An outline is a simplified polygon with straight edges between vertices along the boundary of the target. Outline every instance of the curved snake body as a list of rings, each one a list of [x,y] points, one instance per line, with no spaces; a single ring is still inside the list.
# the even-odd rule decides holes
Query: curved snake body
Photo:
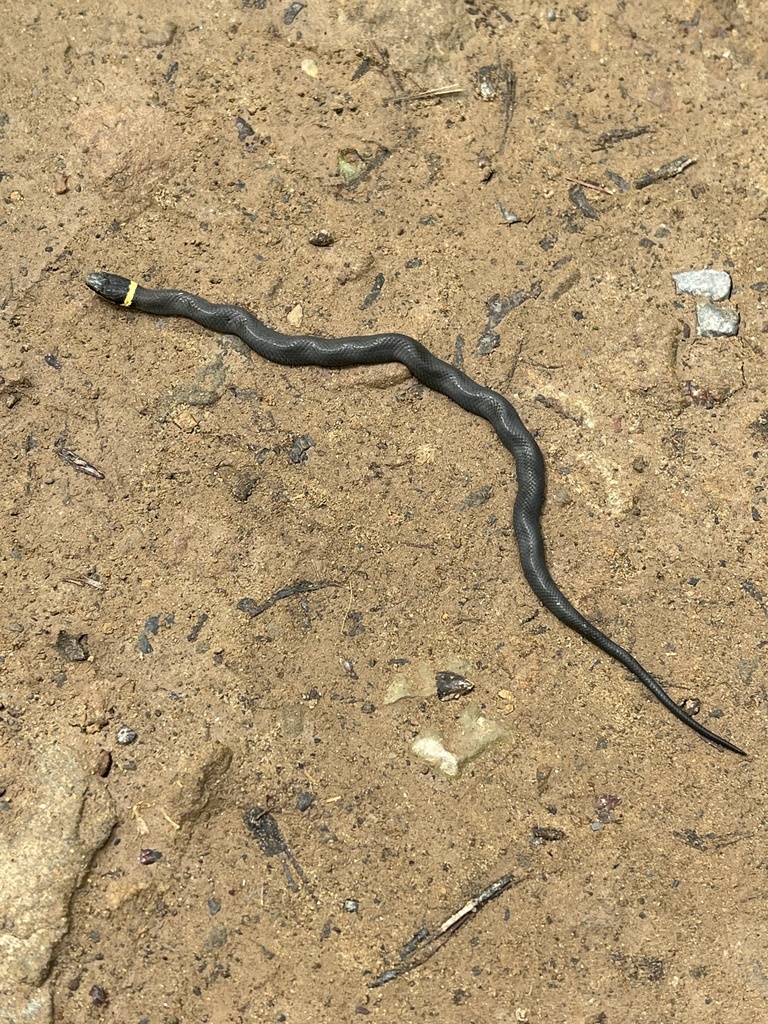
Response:
[[[633,656],[598,629],[574,608],[554,581],[548,569],[539,518],[545,498],[545,466],[541,450],[510,402],[500,394],[479,384],[463,372],[432,354],[425,346],[405,334],[389,333],[328,339],[309,336],[287,336],[269,328],[248,311],[235,305],[214,304],[185,291],[147,289],[123,277],[106,273],[92,273],[86,282],[94,292],[115,304],[158,316],[182,316],[216,332],[237,336],[258,355],[277,364],[334,368],[400,362],[426,387],[444,395],[469,412],[487,420],[515,459],[518,489],[513,512],[513,524],[524,575],[535,595],[559,620],[629,670],[677,718],[701,736],[739,755],[746,752],[687,715]]]

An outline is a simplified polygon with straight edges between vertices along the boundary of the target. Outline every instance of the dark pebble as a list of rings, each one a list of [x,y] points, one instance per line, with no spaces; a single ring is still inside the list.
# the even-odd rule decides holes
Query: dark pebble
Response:
[[[314,440],[307,435],[300,435],[295,438],[289,454],[290,461],[297,466],[306,463],[307,459],[307,453],[315,444]]]
[[[290,25],[304,8],[306,4],[299,2],[297,1],[290,4],[283,16],[284,25]]]
[[[145,865],[151,865],[161,860],[163,855],[160,851],[149,849],[142,849],[139,854],[138,859],[140,864]]]
[[[565,833],[562,829],[550,827],[534,827],[533,832],[534,838],[540,839],[546,842],[563,840],[565,837]]]
[[[311,792],[306,791],[299,794],[296,801],[296,807],[300,812],[304,812],[310,808],[314,802],[315,798]]]
[[[241,117],[237,117],[235,123],[238,134],[238,140],[241,142],[245,141],[248,137],[254,136],[255,132],[249,123]]]
[[[238,477],[232,488],[232,494],[235,499],[241,502],[246,502],[250,497],[258,485],[258,477],[254,474],[249,472],[245,472]]]
[[[72,663],[86,661],[89,656],[86,634],[75,636],[63,630],[59,632],[55,645],[56,649],[63,660]]]
[[[110,1000],[106,991],[102,986],[94,985],[89,991],[89,995],[93,1001],[93,1005],[97,1007],[103,1007],[107,1005]]]
[[[146,633],[140,633],[137,644],[139,652],[143,655],[149,655],[153,653],[153,647]]]
[[[452,700],[469,693],[474,689],[474,685],[464,677],[456,673],[448,671],[436,672],[436,686],[438,698],[442,701]]]

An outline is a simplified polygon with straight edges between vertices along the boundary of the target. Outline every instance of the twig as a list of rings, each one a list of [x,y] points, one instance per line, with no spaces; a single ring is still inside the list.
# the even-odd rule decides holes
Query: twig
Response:
[[[517,77],[510,65],[504,65],[503,70],[505,78],[504,99],[503,103],[504,111],[504,126],[499,147],[499,154],[504,152],[516,102],[517,82]]]
[[[605,194],[613,196],[615,192],[608,188],[592,181],[579,179],[568,176],[565,176],[565,180],[581,186],[601,192]]]
[[[638,137],[651,131],[650,126],[646,125],[628,129],[615,129],[602,134],[597,138],[593,147],[593,151],[606,149],[607,147],[623,141],[629,140]]]
[[[79,472],[92,477],[98,480],[104,480],[105,477],[103,473],[78,454],[58,443],[55,446],[55,450],[58,456],[67,464]]]
[[[463,907],[448,918],[431,934],[425,927],[416,933],[403,947],[400,952],[401,964],[382,972],[373,982],[369,983],[369,988],[377,988],[405,974],[429,960],[467,920],[489,902],[497,897],[516,882],[512,874],[502,876],[468,901]]]
[[[104,584],[97,579],[83,575],[78,577],[65,577],[62,582],[75,585],[82,587],[86,586],[86,585],[98,590],[102,590],[104,588]]]
[[[670,179],[680,174],[685,170],[696,162],[696,158],[690,158],[682,156],[658,168],[647,173],[635,181],[635,188],[639,190],[657,182]]]
[[[420,92],[403,94],[398,96],[386,97],[384,100],[384,104],[404,102],[409,102],[459,94],[463,92],[461,85],[456,84],[425,90]]]
[[[313,582],[301,579],[291,586],[278,590],[258,606],[251,598],[242,598],[237,605],[238,610],[247,612],[253,619],[270,608],[280,600],[296,596],[315,592],[328,587],[341,587],[345,585],[337,581],[327,580]]]

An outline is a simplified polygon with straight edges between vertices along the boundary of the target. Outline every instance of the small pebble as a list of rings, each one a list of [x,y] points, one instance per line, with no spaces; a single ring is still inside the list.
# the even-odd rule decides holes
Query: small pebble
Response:
[[[494,173],[493,163],[491,157],[483,155],[478,158],[477,164],[480,174],[480,178],[481,182],[489,182]]]
[[[740,319],[738,312],[728,309],[722,309],[709,303],[697,305],[697,338],[732,337],[738,334]]]
[[[112,765],[112,756],[110,752],[102,749],[100,752],[96,762],[95,773],[103,779],[109,775]]]
[[[345,672],[349,675],[351,679],[356,680],[359,678],[354,667],[354,665],[350,660],[342,658],[340,659],[340,663]]]
[[[297,333],[301,326],[303,318],[303,308],[300,304],[296,304],[287,314],[286,319],[289,324]]]
[[[221,903],[215,897],[211,897],[207,902],[207,906],[210,914],[213,916],[219,912],[221,908]]]
[[[246,471],[239,476],[232,487],[232,494],[235,499],[242,502],[246,502],[250,497],[258,485],[259,480],[257,476],[250,471]]]
[[[291,462],[296,465],[300,465],[306,463],[307,459],[307,452],[316,445],[314,441],[309,435],[299,435],[294,438],[292,446],[289,452],[289,457]]]
[[[728,298],[731,293],[732,283],[730,275],[726,271],[708,270],[692,270],[673,274],[672,276],[676,286],[676,293],[705,297],[713,301],[720,301]]]
[[[619,796],[611,794],[602,794],[593,798],[593,804],[596,810],[601,811],[605,810],[612,811],[621,806],[622,800]]]
[[[107,1005],[109,1001],[109,998],[107,993],[102,986],[95,985],[90,989],[89,994],[93,1002],[93,1005],[97,1007],[103,1007]]]
[[[89,654],[87,643],[88,638],[86,634],[75,636],[63,630],[58,634],[55,646],[57,651],[64,661],[72,663],[85,661],[88,660]]]
[[[150,849],[141,849],[138,859],[140,864],[145,865],[150,865],[156,863],[163,858],[162,852]]]
[[[305,812],[314,802],[314,795],[308,791],[303,792],[297,797],[296,804],[297,809],[301,812]]]
[[[438,698],[442,701],[454,700],[461,696],[468,694],[474,689],[474,684],[459,674],[449,671],[441,671],[436,673],[436,688]]]
[[[238,117],[235,122],[235,126],[238,132],[238,141],[243,142],[248,138],[255,135],[254,131],[250,124],[244,119],[242,117]]]
[[[477,76],[476,92],[482,100],[489,102],[495,100],[498,94],[498,68],[494,66],[486,66],[479,69]]]
[[[534,839],[538,839],[546,842],[552,842],[564,839],[566,835],[562,829],[551,827],[540,827],[536,826],[533,830],[533,835]]]
[[[681,709],[689,716],[696,716],[700,714],[701,706],[699,699],[691,697],[686,697],[679,705]]]
[[[604,822],[597,820],[591,823],[590,827],[593,832],[596,832],[602,830],[604,826]]]
[[[521,219],[517,214],[510,210],[502,204],[502,202],[497,200],[497,204],[500,210],[503,219],[506,224],[520,223]]]
[[[343,910],[348,913],[354,913],[358,912],[359,908],[359,901],[349,898],[344,900],[343,906]]]
[[[123,725],[118,731],[116,739],[118,744],[127,746],[135,742],[138,738],[138,734],[127,725]]]
[[[153,615],[148,617],[145,623],[144,630],[145,634],[157,635],[159,631],[160,621],[159,616]]]
[[[154,650],[152,645],[146,633],[142,632],[139,636],[137,643],[138,650],[143,655],[151,655]]]

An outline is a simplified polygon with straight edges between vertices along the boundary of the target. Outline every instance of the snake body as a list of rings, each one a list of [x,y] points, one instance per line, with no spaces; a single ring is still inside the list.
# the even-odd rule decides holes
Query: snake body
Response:
[[[157,316],[182,316],[216,332],[237,336],[258,355],[276,364],[335,368],[396,362],[403,364],[417,380],[435,392],[445,395],[465,410],[488,421],[515,460],[518,488],[513,513],[513,523],[523,574],[535,595],[559,620],[629,670],[670,713],[701,736],[726,749],[744,755],[745,751],[714,733],[684,712],[636,659],[579,613],[558,587],[548,570],[540,521],[545,495],[545,464],[539,446],[508,399],[473,380],[462,371],[432,354],[425,346],[405,334],[389,333],[328,339],[309,336],[287,336],[268,327],[248,311],[235,305],[211,303],[185,291],[148,289],[124,277],[106,273],[92,273],[85,282],[94,292],[112,303]]]

